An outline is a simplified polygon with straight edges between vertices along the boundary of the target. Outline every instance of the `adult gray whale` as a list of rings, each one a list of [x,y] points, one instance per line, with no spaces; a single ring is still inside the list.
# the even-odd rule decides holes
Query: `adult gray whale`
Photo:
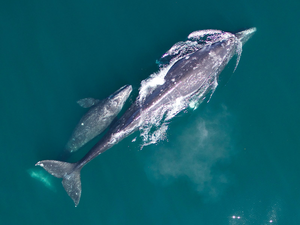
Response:
[[[103,100],[99,100],[91,98],[87,98],[79,100],[78,103],[81,106],[85,108],[90,108],[90,110],[82,117],[77,125],[74,130],[71,137],[68,142],[65,149],[68,152],[74,152],[76,151],[85,144],[104,131],[111,123],[119,113],[123,107],[130,94],[132,90],[132,85],[125,85],[112,94],[107,98]]]
[[[139,129],[146,127],[161,120],[168,121],[181,111],[185,109],[190,105],[203,100],[208,93],[212,93],[216,89],[218,76],[230,59],[237,53],[238,55],[238,62],[242,46],[253,34],[256,30],[255,27],[235,34],[216,30],[197,31],[190,34],[187,42],[180,42],[176,44],[162,57],[162,61],[169,57],[169,63],[165,63],[162,68],[160,74],[163,74],[155,85],[142,85],[140,89],[140,93],[136,100],[117,122],[113,125],[103,138],[80,160],[75,163],[70,163],[52,160],[39,161],[36,165],[41,166],[51,174],[59,178],[63,178],[62,184],[69,195],[77,206],[80,200],[81,194],[81,189],[80,172],[83,166],[99,155],[113,146],[123,139]]]

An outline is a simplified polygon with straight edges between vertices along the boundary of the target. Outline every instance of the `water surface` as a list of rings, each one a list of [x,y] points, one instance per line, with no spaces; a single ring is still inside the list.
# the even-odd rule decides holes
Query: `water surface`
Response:
[[[2,224],[182,224],[298,224],[300,220],[299,143],[300,106],[298,45],[299,29],[299,3],[292,1],[214,1],[182,1],[97,1],[33,1],[10,1],[2,4],[0,11],[0,49],[1,155],[0,220]],[[65,192],[59,180],[34,167],[37,160],[54,159],[60,154],[77,122],[86,110],[79,107],[75,101],[87,97],[104,98],[125,84],[132,84],[134,88],[131,102],[136,97],[140,82],[158,69],[155,61],[176,42],[184,40],[191,31],[206,29],[218,29],[233,32],[253,27],[259,29],[244,47],[240,63],[236,71],[232,74],[236,62],[231,62],[221,75],[220,84],[209,103],[204,103],[195,112],[179,114],[169,126],[166,140],[140,149],[142,141],[131,142],[138,134],[132,135],[96,159],[82,170],[82,197],[79,206],[75,208],[72,201]],[[69,160],[76,161],[95,144],[96,139]]]

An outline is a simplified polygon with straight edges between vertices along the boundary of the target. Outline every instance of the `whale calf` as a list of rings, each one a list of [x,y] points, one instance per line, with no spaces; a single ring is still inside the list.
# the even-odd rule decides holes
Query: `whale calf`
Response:
[[[217,87],[219,75],[232,57],[237,54],[237,65],[241,56],[242,46],[254,33],[256,29],[252,28],[235,34],[217,30],[209,30],[197,31],[190,34],[187,41],[177,43],[168,51],[161,58],[159,62],[161,66],[160,72],[144,81],[142,83],[139,94],[135,101],[116,123],[114,123],[108,131],[102,138],[82,159],[75,163],[71,163],[52,160],[47,160],[39,161],[36,165],[41,166],[52,175],[63,179],[62,184],[68,194],[77,206],[80,200],[81,194],[81,188],[80,171],[86,164],[96,157],[136,131],[142,129],[146,130],[154,125],[160,124],[164,127],[175,116],[188,107],[204,100],[210,93],[210,97]],[[149,83],[147,80],[153,80]]]
[[[74,130],[71,137],[68,142],[65,149],[68,152],[74,152],[76,151],[85,144],[104,131],[111,123],[119,113],[123,107],[130,94],[132,90],[132,85],[125,85],[105,99],[103,100],[99,100],[91,98],[87,98],[79,100],[78,103],[81,106],[85,108],[91,108],[80,120]]]

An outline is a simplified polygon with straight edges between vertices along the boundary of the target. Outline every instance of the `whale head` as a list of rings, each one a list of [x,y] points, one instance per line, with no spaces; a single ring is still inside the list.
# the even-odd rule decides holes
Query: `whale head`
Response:
[[[239,42],[240,40],[243,46],[252,36],[253,36],[257,29],[254,27],[237,33],[235,33],[235,35],[239,40]]]
[[[111,102],[113,106],[115,106],[119,108],[121,108],[125,105],[124,104],[130,95],[132,91],[132,86],[130,85],[126,85],[122,87],[108,97],[109,101]]]

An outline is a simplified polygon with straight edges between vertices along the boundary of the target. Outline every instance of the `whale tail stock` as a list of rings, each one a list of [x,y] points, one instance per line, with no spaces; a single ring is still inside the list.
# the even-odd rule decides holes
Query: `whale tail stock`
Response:
[[[81,168],[76,168],[77,164],[78,163],[71,163],[53,160],[44,160],[36,163],[35,166],[40,166],[42,167],[48,172],[52,175],[58,178],[63,178],[62,184],[68,195],[71,197],[75,204],[75,208],[79,203],[81,195],[81,187],[80,172]]]

